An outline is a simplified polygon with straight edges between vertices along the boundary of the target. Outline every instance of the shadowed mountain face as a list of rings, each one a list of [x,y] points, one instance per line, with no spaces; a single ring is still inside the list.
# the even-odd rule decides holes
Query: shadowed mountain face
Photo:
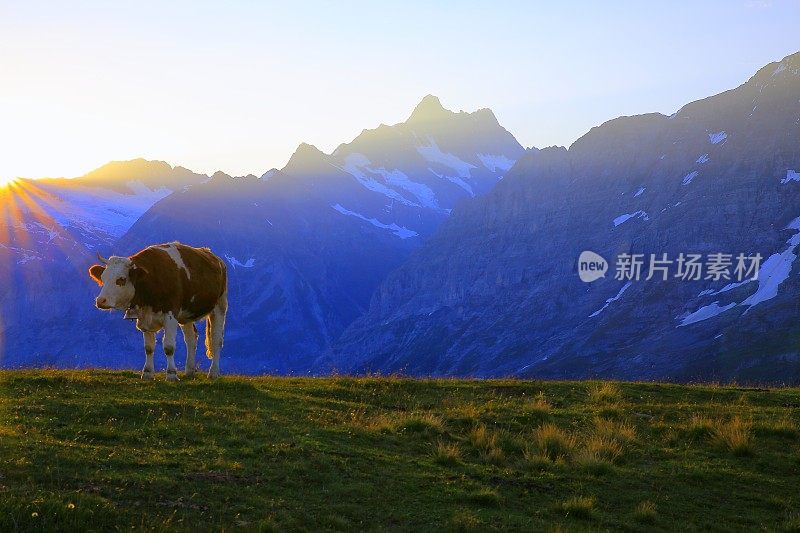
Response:
[[[42,180],[28,183],[50,199],[45,208],[52,226],[62,227],[75,251],[73,258],[14,268],[29,273],[37,269],[54,283],[52,301],[64,306],[58,309],[37,309],[34,322],[52,324],[52,333],[33,333],[18,342],[9,334],[3,365],[31,364],[133,366],[141,364],[141,338],[131,324],[92,308],[96,288],[85,273],[97,250],[106,255],[129,255],[152,243],[177,240],[197,246],[210,246],[229,266],[231,309],[228,322],[224,363],[229,370],[293,372],[307,370],[353,320],[366,311],[373,289],[438,227],[456,204],[491,190],[525,151],[488,110],[455,113],[444,109],[436,98],[428,95],[405,123],[365,131],[351,143],[341,145],[330,155],[309,145],[301,144],[284,169],[268,171],[261,177],[232,178],[220,172],[209,178],[158,162],[135,161],[108,165],[77,180]],[[5,309],[20,316],[30,316],[26,302],[34,288],[24,286]],[[64,334],[79,323],[79,334]]]
[[[442,108],[437,98],[428,96],[420,103],[407,122],[365,131],[351,143],[340,145],[330,156],[307,144],[301,144],[284,169],[270,171],[259,179],[234,179],[221,175],[204,184],[170,196],[148,211],[119,242],[115,252],[129,254],[150,243],[176,239],[189,244],[209,246],[228,261],[231,305],[226,338],[227,367],[245,371],[295,372],[308,370],[314,360],[327,351],[346,326],[366,311],[372,292],[390,271],[398,267],[434,231],[458,202],[490,190],[525,151],[488,110],[457,114]]]
[[[731,379],[796,383],[800,381],[800,281],[796,261],[800,232],[800,53],[765,67],[739,88],[688,105],[670,117],[657,114],[617,118],[591,130],[568,149],[551,148],[527,154],[490,194],[459,206],[431,240],[379,286],[367,314],[351,325],[319,368],[347,371],[402,371],[414,374],[562,377],[600,376],[633,379]],[[614,259],[619,253],[666,254],[674,260],[681,253],[760,253],[764,258],[758,280],[734,286],[730,280],[614,280]],[[612,263],[605,278],[588,285],[577,276],[577,258],[583,250],[596,251]]]

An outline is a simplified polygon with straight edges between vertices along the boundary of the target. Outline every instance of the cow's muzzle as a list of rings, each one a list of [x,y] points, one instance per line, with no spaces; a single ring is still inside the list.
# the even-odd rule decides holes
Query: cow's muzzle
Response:
[[[96,300],[96,307],[99,309],[104,310],[108,310],[112,309],[112,307],[108,305],[106,299],[104,298],[98,297]]]

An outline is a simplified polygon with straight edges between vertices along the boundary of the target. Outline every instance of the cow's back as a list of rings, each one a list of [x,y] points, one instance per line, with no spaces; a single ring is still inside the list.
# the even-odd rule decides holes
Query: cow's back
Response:
[[[195,248],[178,243],[178,248],[190,274],[185,281],[185,288],[181,309],[189,319],[197,319],[210,313],[227,291],[227,274],[224,262],[207,248]]]
[[[136,292],[133,304],[139,307],[148,307],[157,312],[171,312],[183,323],[196,320],[210,313],[225,293],[227,288],[227,275],[224,262],[207,248],[196,248],[176,242],[147,247],[130,258],[135,265],[142,268],[144,272],[135,283]]]

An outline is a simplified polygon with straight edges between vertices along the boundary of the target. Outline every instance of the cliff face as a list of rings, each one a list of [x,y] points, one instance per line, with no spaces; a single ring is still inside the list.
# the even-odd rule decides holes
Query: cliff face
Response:
[[[527,154],[489,195],[459,206],[436,234],[377,290],[368,313],[347,329],[329,357],[320,361],[320,367],[352,371],[402,371],[421,374],[568,377],[605,376],[632,378],[799,380],[797,329],[800,285],[795,261],[800,208],[800,53],[765,67],[737,89],[687,105],[671,117],[656,114],[619,118],[592,129],[568,149],[553,148]],[[664,254],[675,260],[680,253],[760,253],[764,258],[759,280],[731,287],[728,280],[615,281],[613,260],[621,253]],[[589,285],[577,276],[577,258],[583,250],[596,251],[611,262],[609,275]]]

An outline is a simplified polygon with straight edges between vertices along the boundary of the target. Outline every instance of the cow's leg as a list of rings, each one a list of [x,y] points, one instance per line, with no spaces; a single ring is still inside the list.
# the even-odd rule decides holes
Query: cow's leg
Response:
[[[196,360],[195,360],[198,337],[198,331],[195,323],[180,325],[182,331],[184,340],[186,345],[187,352],[185,372],[188,377],[194,374],[196,370]]]
[[[177,321],[170,312],[165,318],[164,323],[164,331],[163,344],[164,350],[167,360],[167,375],[166,377],[167,381],[178,381],[177,370],[174,361],[174,355],[176,347],[177,330],[179,325]]]
[[[208,317],[206,327],[206,343],[207,355],[212,361],[211,366],[209,370],[208,377],[213,379],[219,377],[220,373],[219,368],[219,363],[223,342],[226,315],[228,306],[227,299],[227,293],[224,293],[220,299],[212,312]]]
[[[155,346],[155,332],[143,332],[146,360],[142,373],[142,379],[150,380],[154,379],[154,359],[153,361]]]

